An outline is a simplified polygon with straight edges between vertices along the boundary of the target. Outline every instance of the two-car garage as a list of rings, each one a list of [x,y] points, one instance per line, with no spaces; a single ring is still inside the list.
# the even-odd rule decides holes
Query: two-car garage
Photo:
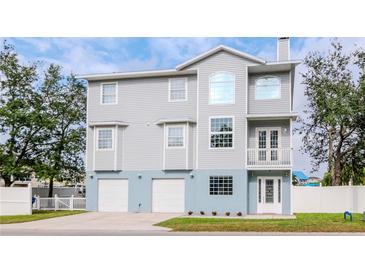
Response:
[[[176,213],[185,211],[185,179],[152,179],[152,189],[151,193],[152,197],[151,208],[151,212],[172,212]],[[128,212],[129,190],[129,181],[126,179],[100,179],[98,182],[98,210],[105,212]]]

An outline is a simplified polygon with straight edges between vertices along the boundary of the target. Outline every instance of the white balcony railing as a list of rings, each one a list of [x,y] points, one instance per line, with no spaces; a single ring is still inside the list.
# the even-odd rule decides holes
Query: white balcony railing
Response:
[[[292,150],[289,148],[266,149],[253,149],[249,148],[247,151],[247,166],[252,167],[284,167],[291,166],[291,156]]]

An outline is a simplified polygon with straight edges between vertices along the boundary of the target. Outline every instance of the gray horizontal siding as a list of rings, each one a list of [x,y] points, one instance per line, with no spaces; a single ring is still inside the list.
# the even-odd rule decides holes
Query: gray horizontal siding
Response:
[[[280,73],[258,74],[251,74],[249,75],[248,108],[248,114],[268,114],[287,113],[291,111],[290,104],[290,85],[289,72],[282,72]],[[255,84],[257,79],[267,75],[280,77],[281,81],[281,99],[263,100],[255,100]]]
[[[162,169],[163,149],[163,126],[159,126],[154,123],[159,120],[165,118],[176,118],[189,117],[196,120],[196,76],[188,76],[188,100],[181,102],[168,102],[168,78],[166,77],[122,80],[118,81],[118,105],[100,105],[100,82],[89,82],[88,115],[88,121],[123,121],[129,123],[123,133],[123,140],[122,144],[118,144],[118,157],[117,166],[119,167],[123,164],[123,170],[155,170]],[[94,145],[92,139],[93,133],[89,129],[88,140],[88,170],[92,170],[92,156]],[[101,166],[110,165],[110,155],[105,153],[96,156],[97,160],[96,164]],[[124,150],[119,152],[119,148]]]
[[[246,111],[246,75],[247,65],[253,63],[248,60],[236,56],[225,52],[219,52],[190,67],[198,70],[199,76],[199,101],[198,134],[199,138],[198,149],[198,169],[214,169],[218,168],[225,169],[239,169],[244,167],[245,143],[245,135],[246,121],[245,117]],[[209,116],[220,116],[222,115],[231,116],[235,116],[234,145],[234,149],[209,149]],[[235,104],[231,105],[209,105],[209,78],[212,74],[221,71],[227,71],[235,74]]]

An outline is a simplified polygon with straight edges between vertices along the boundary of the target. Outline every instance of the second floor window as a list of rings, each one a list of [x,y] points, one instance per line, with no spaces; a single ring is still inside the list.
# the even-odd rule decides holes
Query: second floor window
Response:
[[[234,104],[235,100],[235,78],[234,74],[227,72],[219,72],[221,73],[216,73],[211,76],[209,82],[210,87],[209,88],[209,104]]]
[[[258,100],[276,99],[280,99],[281,95],[281,87],[280,78],[272,76],[266,76],[268,77],[263,77],[256,80],[256,86],[255,99]]]
[[[210,148],[232,148],[233,146],[233,128],[234,126],[233,117],[220,117],[218,118],[211,118],[210,121]]]
[[[187,100],[187,79],[185,78],[172,78],[170,79],[169,80],[169,101],[172,102],[179,101],[183,101]]]
[[[168,127],[167,128],[167,147],[170,148],[183,148],[184,146],[184,126],[170,126]]]
[[[107,129],[98,129],[97,134],[98,132],[97,139],[97,146],[98,150],[112,150],[113,148],[113,129],[109,128]]]
[[[115,83],[107,83],[101,85],[101,104],[116,104],[117,102],[117,84]]]

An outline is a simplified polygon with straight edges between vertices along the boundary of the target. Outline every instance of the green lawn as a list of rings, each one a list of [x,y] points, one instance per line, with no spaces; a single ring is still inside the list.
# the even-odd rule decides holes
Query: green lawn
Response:
[[[296,214],[297,219],[281,219],[255,220],[235,219],[213,218],[175,218],[156,224],[158,226],[167,227],[172,229],[175,231],[214,231],[237,232],[241,231],[270,232],[365,232],[365,223],[362,219],[362,214],[353,214],[353,222],[343,220],[343,214],[321,214],[303,213],[301,214]]]
[[[0,216],[0,224],[5,224],[18,223],[27,222],[45,219],[58,217],[72,215],[76,214],[85,213],[86,211],[77,210],[73,211],[64,210],[60,211],[37,210],[36,210],[33,210],[33,214],[31,215],[25,215],[5,216]]]

